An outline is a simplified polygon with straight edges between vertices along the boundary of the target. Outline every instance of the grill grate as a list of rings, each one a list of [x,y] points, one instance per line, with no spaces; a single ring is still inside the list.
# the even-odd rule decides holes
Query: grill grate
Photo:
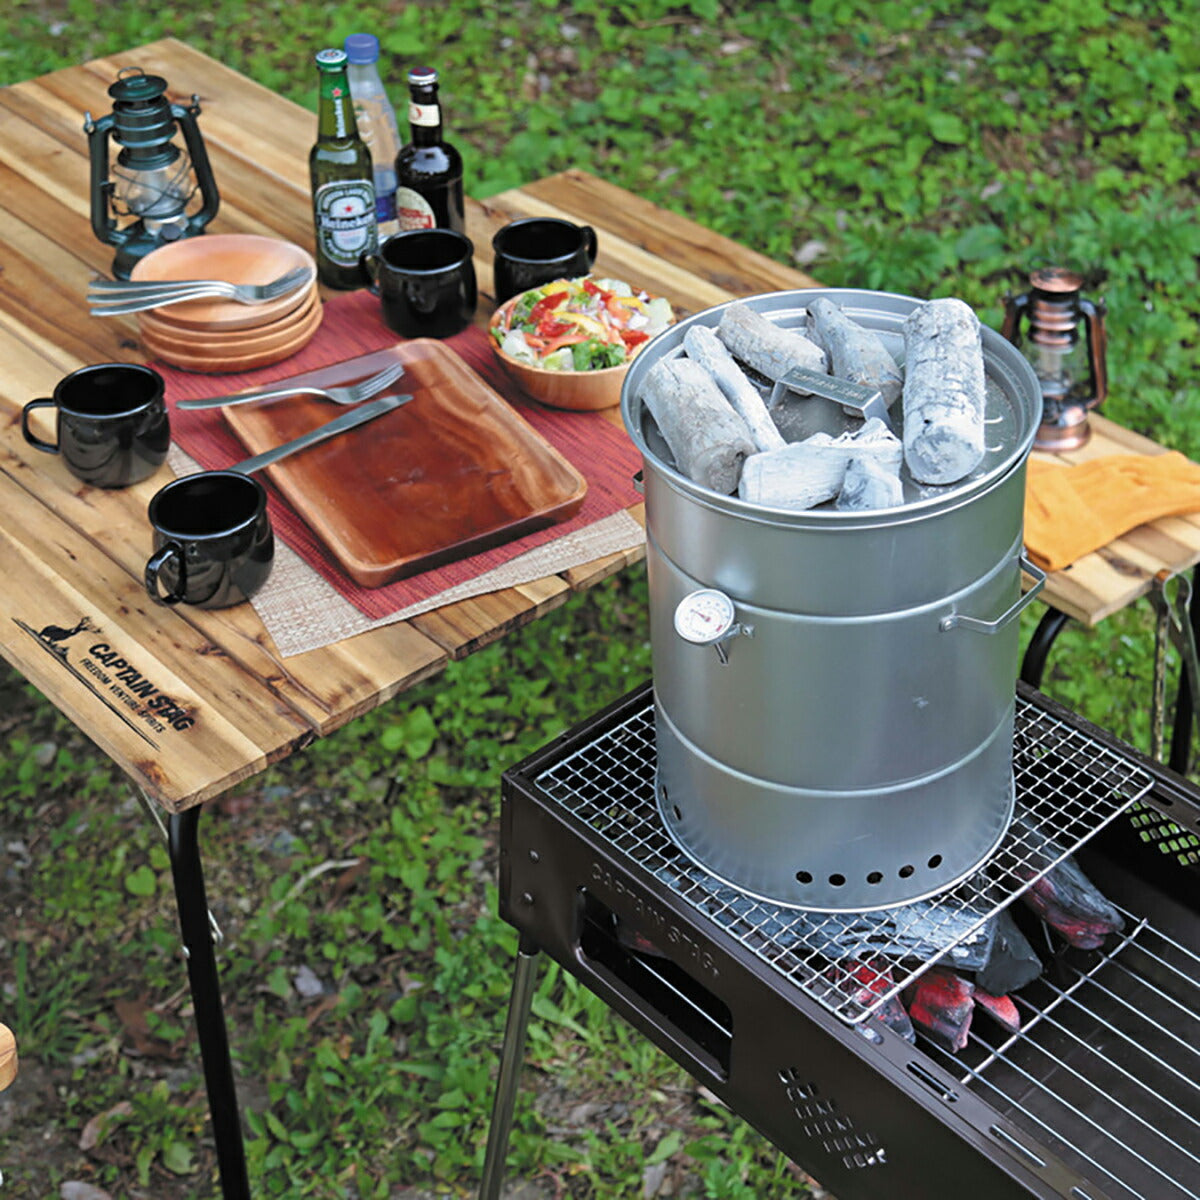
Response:
[[[550,797],[841,1020],[854,1025],[873,1015],[938,959],[967,968],[986,942],[990,919],[1050,868],[1150,791],[1153,781],[1144,768],[1018,697],[1014,749],[1016,812],[1011,829],[987,863],[965,880],[934,899],[869,914],[803,912],[758,901],[713,879],[687,859],[672,841],[658,813],[655,797],[656,753],[652,702],[538,775],[535,782]],[[890,962],[890,982],[869,995],[840,983],[830,963],[845,958]]]
[[[1062,957],[1045,975],[1013,996],[1021,1013],[1022,1031],[995,1046],[973,1029],[965,1051],[954,1057],[930,1042],[926,1048],[945,1069],[994,1105],[996,1109],[1087,1175],[1115,1188],[1114,1194],[1152,1200],[1200,1197],[1200,1048],[1196,1041],[1196,981],[1200,976],[1200,956],[1127,912],[1127,931],[1104,956]]]

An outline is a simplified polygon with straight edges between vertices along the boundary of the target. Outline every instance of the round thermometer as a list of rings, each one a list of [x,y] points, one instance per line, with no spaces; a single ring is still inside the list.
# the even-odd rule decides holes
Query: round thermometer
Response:
[[[735,623],[735,610],[733,602],[726,594],[716,589],[701,589],[688,594],[679,602],[674,615],[674,627],[680,637],[693,644],[705,645],[717,642],[727,634]]]

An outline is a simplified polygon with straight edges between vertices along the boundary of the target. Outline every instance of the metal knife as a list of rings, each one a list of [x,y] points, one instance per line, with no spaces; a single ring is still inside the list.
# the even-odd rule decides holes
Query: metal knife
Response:
[[[269,450],[235,464],[225,469],[245,474],[250,474],[281,459],[374,419],[408,402],[412,397],[408,395],[392,395],[366,403],[298,437]]]

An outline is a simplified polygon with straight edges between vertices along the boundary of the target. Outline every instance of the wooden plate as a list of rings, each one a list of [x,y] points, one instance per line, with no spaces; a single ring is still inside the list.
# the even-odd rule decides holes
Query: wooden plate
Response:
[[[576,515],[588,489],[585,478],[450,349],[433,339],[417,339],[310,374],[309,380],[327,385],[357,382],[397,359],[405,365],[405,374],[388,392],[412,393],[413,400],[368,425],[268,467],[272,479],[350,577],[364,587],[380,586],[508,541]],[[327,401],[304,396],[257,407],[226,407],[226,420],[251,453],[258,453],[325,423],[342,410]]]
[[[144,347],[154,356],[185,370],[203,373],[236,373],[274,364],[295,353],[309,342],[319,327],[324,314],[323,305],[317,304],[310,317],[280,338],[263,347],[241,354],[229,353],[219,344],[205,348],[181,351],[161,341],[153,334],[143,331],[141,338]]]
[[[312,256],[303,248],[281,239],[249,234],[199,235],[164,245],[142,258],[131,271],[131,280],[157,280],[221,279],[236,284],[264,284],[296,267],[307,266],[315,280],[316,267]],[[299,290],[282,297],[256,305],[244,305],[232,300],[214,299],[197,300],[169,306],[172,322],[198,329],[235,329],[261,324],[294,309]]]
[[[314,291],[306,304],[292,314],[261,328],[225,331],[208,331],[177,329],[162,330],[159,326],[141,322],[142,337],[149,336],[157,346],[166,347],[183,354],[204,355],[212,353],[230,356],[238,356],[265,349],[290,340],[301,328],[312,322],[314,311],[320,309],[320,299]]]

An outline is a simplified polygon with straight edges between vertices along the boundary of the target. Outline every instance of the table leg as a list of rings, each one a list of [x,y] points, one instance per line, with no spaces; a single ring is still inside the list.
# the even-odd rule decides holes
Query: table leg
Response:
[[[1039,623],[1031,638],[1022,662],[1020,677],[1024,682],[1036,688],[1040,688],[1046,662],[1051,647],[1069,619],[1067,615],[1053,608],[1048,608]]]
[[[205,1077],[224,1200],[249,1200],[250,1194],[238,1105],[199,851],[198,826],[201,805],[169,817],[168,844],[188,974]]]
[[[522,937],[517,956],[503,1045],[479,1195],[479,1200],[499,1200],[504,1177],[506,1159],[520,1072],[523,1061],[526,1035],[536,977],[537,946]]]

